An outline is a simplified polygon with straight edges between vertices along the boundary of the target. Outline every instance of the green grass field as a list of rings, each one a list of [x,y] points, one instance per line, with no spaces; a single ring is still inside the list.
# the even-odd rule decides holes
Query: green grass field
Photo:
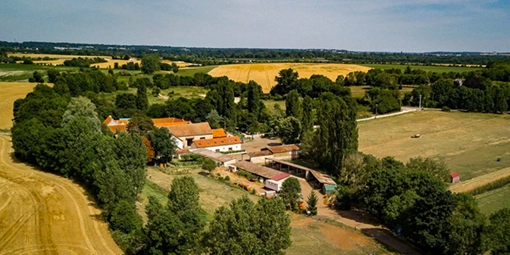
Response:
[[[504,208],[510,208],[510,199],[508,199],[510,196],[510,184],[505,186],[498,189],[486,192],[476,196],[475,197],[482,212],[488,215],[497,211]]]
[[[420,69],[428,72],[428,71],[441,73],[448,72],[466,72],[480,70],[484,68],[476,67],[459,67],[451,66],[453,67],[447,66],[435,66],[415,65],[411,65],[409,66],[413,69]],[[380,69],[391,69],[393,68],[398,69],[405,70],[408,65],[392,64],[360,64],[363,66]]]
[[[369,90],[372,87],[370,86],[352,86],[348,87],[351,89],[352,96],[355,98],[362,98],[365,94],[365,92]],[[400,91],[402,98],[405,92],[410,92],[414,89],[413,88],[407,87],[403,87]]]
[[[0,81],[5,81],[9,82],[18,81],[28,81],[29,78],[32,77],[34,71],[38,71],[43,73],[43,75],[46,75],[46,71],[51,69],[55,69],[63,71],[79,70],[75,67],[50,66],[36,65],[14,64],[0,64]]]
[[[178,73],[177,74],[177,75],[182,76],[192,76],[196,73],[201,73],[199,72],[206,73],[207,73],[216,67],[217,67],[216,65],[212,65],[210,66],[192,67],[186,67],[180,68]]]
[[[510,115],[431,111],[422,111],[358,123],[359,133],[359,151],[379,157],[392,156],[401,161],[406,162],[411,158],[417,156],[438,158],[443,160],[450,167],[451,171],[460,173],[461,179],[466,180],[492,172],[503,168],[510,167],[510,142],[509,131]],[[418,133],[422,135],[418,140],[410,137]],[[498,162],[498,157],[502,159]]]

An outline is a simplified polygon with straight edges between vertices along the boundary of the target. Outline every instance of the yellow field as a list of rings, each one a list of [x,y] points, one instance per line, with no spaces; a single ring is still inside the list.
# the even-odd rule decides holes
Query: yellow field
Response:
[[[358,71],[362,71],[366,72],[372,68],[357,65],[347,64],[323,64],[301,63],[272,63],[268,64],[264,63],[259,64],[244,64],[224,65],[217,67],[209,72],[210,75],[217,77],[226,76],[233,80],[241,82],[246,82],[253,80],[263,87],[262,88],[265,93],[269,92],[274,85],[276,85],[275,78],[278,74],[280,70],[291,68],[299,73],[299,78],[308,78],[314,74],[321,74],[335,81],[338,75],[346,75],[351,72]]]
[[[20,98],[25,98],[26,94],[33,91],[33,89],[37,83],[19,82],[0,82],[0,129],[8,129],[12,127],[13,111],[13,105],[14,101]]]
[[[33,63],[37,64],[63,65],[64,61],[75,58],[92,58],[99,57],[109,61],[104,63],[99,63],[91,65],[92,67],[105,68],[114,68],[114,64],[119,62],[119,67],[130,62],[138,63],[140,66],[141,61],[133,58],[130,60],[116,59],[112,59],[111,56],[92,56],[70,55],[48,54],[33,54],[15,53],[13,54],[9,54],[9,56],[26,57],[35,58],[42,58],[46,57],[54,59],[52,60],[38,60]],[[182,61],[175,61],[175,62],[168,60],[163,60],[160,62],[171,64],[176,63],[178,67],[186,67],[190,64]]]

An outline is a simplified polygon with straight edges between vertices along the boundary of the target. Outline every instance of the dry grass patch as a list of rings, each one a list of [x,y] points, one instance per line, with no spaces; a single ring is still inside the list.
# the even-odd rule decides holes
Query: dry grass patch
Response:
[[[373,239],[359,232],[335,223],[322,221],[301,215],[291,214],[291,225],[292,229],[291,236],[292,243],[291,247],[286,250],[287,254],[291,255],[328,254],[393,254],[386,250],[383,246]]]
[[[20,82],[0,82],[0,129],[8,129],[12,127],[13,111],[13,104],[15,100],[26,97],[27,93],[32,92],[34,87],[36,86],[36,83]]]
[[[334,81],[338,75],[346,75],[351,72],[358,71],[362,71],[366,72],[372,68],[358,65],[346,64],[324,64],[302,63],[258,63],[256,64],[245,64],[223,65],[216,68],[210,71],[209,74],[216,77],[223,76],[228,76],[230,79],[241,82],[246,82],[253,80],[263,87],[262,88],[265,93],[269,92],[276,83],[274,80],[280,70],[291,68],[298,72],[300,78],[308,78],[314,74],[322,74]]]
[[[510,115],[505,115],[470,113],[430,111],[420,111],[397,116],[358,123],[359,131],[359,150],[378,157],[393,156],[397,159],[406,162],[411,158],[417,156],[438,158],[443,159],[453,172],[461,173],[461,179],[466,180],[502,169],[510,166],[510,139],[508,135],[510,131]],[[410,136],[421,133],[421,138],[415,140]],[[501,160],[497,161],[498,156]]]

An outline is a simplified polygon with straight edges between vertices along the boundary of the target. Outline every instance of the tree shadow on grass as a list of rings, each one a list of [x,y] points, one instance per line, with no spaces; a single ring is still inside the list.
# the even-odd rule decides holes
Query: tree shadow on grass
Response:
[[[396,251],[402,254],[417,255],[425,254],[423,252],[413,245],[408,242],[397,236],[392,232],[386,229],[376,228],[368,228],[360,230],[361,232],[378,240],[381,244],[385,246],[386,249]]]

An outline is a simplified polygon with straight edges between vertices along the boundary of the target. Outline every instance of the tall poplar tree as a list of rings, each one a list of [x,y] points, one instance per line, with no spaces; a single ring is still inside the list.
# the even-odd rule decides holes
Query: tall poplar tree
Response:
[[[317,117],[320,126],[312,136],[303,141],[303,154],[308,156],[312,160],[316,162],[322,169],[326,169],[332,175],[338,176],[341,172],[344,157],[351,152],[357,151],[358,147],[358,132],[356,120],[356,108],[352,98],[342,98],[331,95],[321,97],[319,105]]]
[[[305,96],[303,100],[303,112],[301,120],[302,132],[301,137],[305,137],[304,136],[305,133],[313,131],[314,122],[313,107],[312,100],[309,96]]]
[[[288,117],[291,116],[295,117],[300,120],[301,120],[303,112],[303,109],[299,94],[297,90],[292,90],[287,94],[286,103],[286,114]]]

